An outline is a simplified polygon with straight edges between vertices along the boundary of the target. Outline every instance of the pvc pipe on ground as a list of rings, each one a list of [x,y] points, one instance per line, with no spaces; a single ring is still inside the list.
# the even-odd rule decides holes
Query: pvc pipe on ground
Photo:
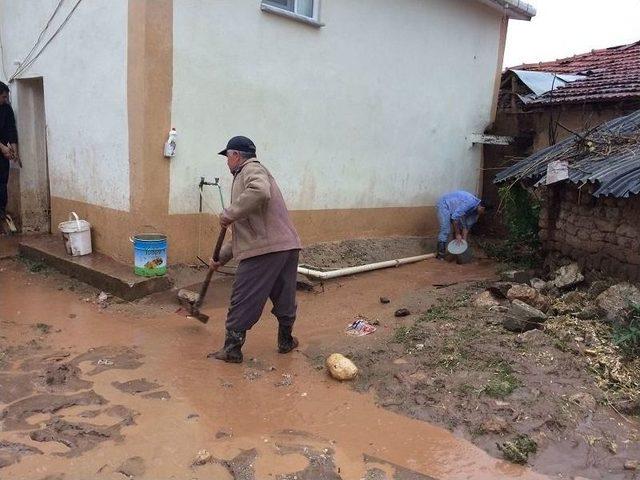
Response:
[[[418,262],[427,259],[436,257],[434,253],[417,256],[380,262],[359,266],[351,267],[329,271],[320,271],[298,266],[298,273],[313,278],[317,278],[322,280],[326,280],[339,277],[391,267],[397,267],[401,265]]]

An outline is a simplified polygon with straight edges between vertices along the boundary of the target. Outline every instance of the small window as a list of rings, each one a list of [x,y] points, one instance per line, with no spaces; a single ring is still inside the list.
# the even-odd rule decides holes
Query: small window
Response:
[[[319,4],[320,0],[262,0],[262,10],[270,13],[274,13],[298,20],[317,26],[324,26],[319,21]]]

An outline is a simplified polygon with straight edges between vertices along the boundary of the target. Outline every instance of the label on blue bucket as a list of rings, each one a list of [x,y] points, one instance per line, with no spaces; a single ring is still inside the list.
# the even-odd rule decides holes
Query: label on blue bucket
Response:
[[[135,236],[134,243],[134,262],[135,266],[134,270],[135,274],[148,277],[165,275],[167,271],[167,258],[166,239],[161,239],[145,240]]]

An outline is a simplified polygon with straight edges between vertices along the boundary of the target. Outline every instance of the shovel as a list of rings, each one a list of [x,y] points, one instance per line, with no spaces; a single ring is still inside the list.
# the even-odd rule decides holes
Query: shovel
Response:
[[[189,290],[183,289],[178,292],[178,299],[183,303],[187,303],[189,311],[188,317],[193,318],[205,324],[209,321],[209,316],[200,312],[201,307],[207,292],[214,271],[209,268],[199,294],[196,293]],[[213,253],[213,260],[217,262],[219,259],[220,252],[226,233],[226,227],[222,227],[219,234]]]

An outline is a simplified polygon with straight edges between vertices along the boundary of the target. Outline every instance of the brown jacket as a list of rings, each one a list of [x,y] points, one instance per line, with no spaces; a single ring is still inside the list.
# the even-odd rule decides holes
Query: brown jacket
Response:
[[[267,169],[255,159],[250,159],[241,165],[235,173],[232,188],[230,206],[224,210],[225,216],[232,220],[232,240],[223,246],[220,256],[221,263],[225,265],[232,257],[239,261],[249,258],[270,253],[297,249],[301,249],[301,242],[290,218],[283,197],[275,180]]]

